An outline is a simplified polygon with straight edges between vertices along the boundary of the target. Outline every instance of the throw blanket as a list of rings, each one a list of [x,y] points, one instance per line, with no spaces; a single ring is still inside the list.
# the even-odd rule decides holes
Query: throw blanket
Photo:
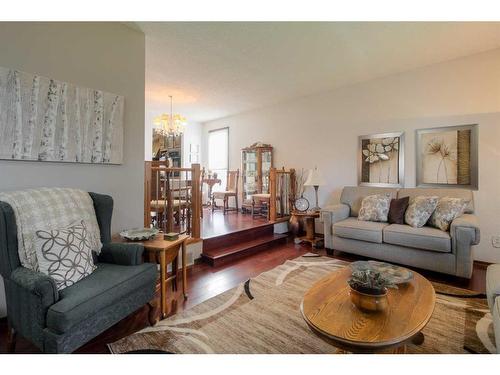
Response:
[[[9,204],[13,209],[16,218],[18,243],[18,251],[21,264],[27,268],[38,271],[38,264],[35,246],[36,231],[59,229],[84,220],[87,226],[91,249],[99,253],[101,249],[100,232],[93,204],[93,200],[87,192],[81,190],[65,188],[42,188],[0,193],[0,200]]]

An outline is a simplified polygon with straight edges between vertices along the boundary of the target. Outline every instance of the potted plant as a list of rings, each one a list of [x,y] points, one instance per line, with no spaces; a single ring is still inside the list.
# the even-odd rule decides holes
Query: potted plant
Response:
[[[350,289],[350,296],[351,300],[355,306],[364,311],[371,312],[376,312],[385,310],[387,307],[387,296],[388,288],[397,288],[397,286],[389,279],[379,272],[368,269],[364,270],[354,270],[348,282]]]

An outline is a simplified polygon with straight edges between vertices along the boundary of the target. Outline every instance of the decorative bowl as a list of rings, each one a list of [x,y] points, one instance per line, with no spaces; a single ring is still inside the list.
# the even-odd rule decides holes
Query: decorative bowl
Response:
[[[385,289],[383,294],[371,294],[362,292],[357,290],[350,287],[350,298],[352,303],[359,309],[365,312],[380,312],[386,310],[388,305],[387,296],[387,289]]]
[[[131,229],[123,231],[120,234],[121,237],[130,241],[142,241],[151,239],[155,237],[159,232],[160,231],[156,228],[134,228],[136,229]]]

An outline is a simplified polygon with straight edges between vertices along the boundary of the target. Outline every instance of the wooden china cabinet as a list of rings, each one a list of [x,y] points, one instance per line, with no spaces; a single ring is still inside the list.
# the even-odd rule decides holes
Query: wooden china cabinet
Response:
[[[251,200],[251,195],[254,194],[269,193],[269,176],[270,170],[273,166],[273,147],[265,144],[258,143],[242,149],[242,170],[241,168],[243,202],[249,203],[247,202]]]

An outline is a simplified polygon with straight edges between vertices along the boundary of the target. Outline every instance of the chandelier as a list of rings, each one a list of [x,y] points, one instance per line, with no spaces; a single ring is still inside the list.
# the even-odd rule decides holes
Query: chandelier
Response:
[[[185,126],[186,122],[186,118],[179,114],[173,114],[173,97],[169,95],[170,99],[170,114],[165,113],[158,116],[154,118],[153,123],[157,132],[164,136],[177,136],[183,133]]]

